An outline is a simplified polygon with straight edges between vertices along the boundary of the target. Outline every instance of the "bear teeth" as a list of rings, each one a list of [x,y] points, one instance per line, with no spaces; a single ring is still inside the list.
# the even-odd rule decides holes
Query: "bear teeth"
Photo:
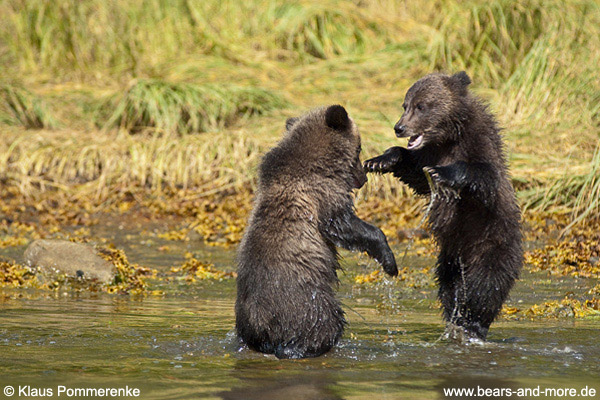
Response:
[[[423,140],[423,135],[413,135],[415,136],[411,136],[408,142],[407,148],[410,149],[420,146]]]

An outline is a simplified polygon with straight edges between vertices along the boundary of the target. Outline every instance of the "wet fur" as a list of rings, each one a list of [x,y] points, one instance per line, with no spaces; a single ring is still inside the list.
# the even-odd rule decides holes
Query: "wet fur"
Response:
[[[463,72],[451,76],[434,74],[421,79],[410,88],[405,99],[406,110],[395,128],[398,136],[414,136],[424,132],[423,145],[415,149],[392,147],[382,155],[365,162],[365,169],[370,172],[392,173],[421,195],[430,195],[430,189],[423,169],[428,170],[437,189],[429,216],[429,223],[440,248],[436,272],[439,289],[438,296],[443,306],[443,316],[448,323],[462,327],[472,337],[485,339],[490,325],[498,314],[520,272],[522,264],[522,250],[520,224],[520,213],[508,175],[499,129],[487,106],[468,92],[469,77]]]
[[[341,338],[346,322],[334,289],[338,282],[336,271],[339,267],[336,246],[364,251],[377,260],[390,275],[397,275],[395,259],[381,230],[362,221],[355,215],[351,191],[367,182],[360,158],[360,137],[355,125],[341,106],[314,109],[302,117],[289,119],[286,124],[286,134],[282,141],[265,155],[259,168],[259,179],[254,208],[239,250],[236,311],[236,329],[241,340],[254,350],[275,355],[279,358],[293,358],[316,357],[330,350]]]

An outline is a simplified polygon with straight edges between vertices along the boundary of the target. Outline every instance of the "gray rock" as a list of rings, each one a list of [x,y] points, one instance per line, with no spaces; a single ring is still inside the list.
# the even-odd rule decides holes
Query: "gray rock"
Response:
[[[94,280],[104,283],[110,282],[113,277],[113,265],[96,254],[94,248],[85,244],[72,242],[63,240],[45,240],[39,239],[31,243],[25,251],[24,255],[25,261],[30,267],[39,269],[42,273],[53,274],[60,273],[73,278],[80,278]]]
[[[424,239],[429,237],[430,236],[428,232],[426,230],[422,229],[401,229],[397,231],[398,240],[402,241],[409,240],[414,238],[415,239]]]

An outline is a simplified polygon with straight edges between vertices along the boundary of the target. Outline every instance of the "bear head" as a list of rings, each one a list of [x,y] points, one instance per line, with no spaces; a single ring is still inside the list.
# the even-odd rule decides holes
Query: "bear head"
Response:
[[[394,128],[397,137],[409,137],[407,148],[414,150],[428,146],[435,145],[439,146],[449,142],[458,140],[461,124],[466,118],[465,112],[467,99],[469,94],[467,88],[471,81],[468,75],[463,71],[453,75],[437,74],[430,74],[419,80],[407,91],[403,105],[404,112]]]
[[[368,181],[360,159],[361,145],[360,135],[356,125],[343,106],[337,105],[332,106],[316,108],[301,116],[287,119],[286,124],[286,131],[285,136],[278,146],[266,155],[261,171],[262,180],[277,179],[282,180],[296,179],[314,182],[334,182],[343,191],[349,191],[363,186]]]
[[[294,136],[309,147],[308,151],[315,156],[317,165],[315,165],[317,170],[328,175],[334,174],[343,180],[349,185],[349,189],[360,188],[367,182],[367,177],[360,159],[361,145],[361,138],[357,127],[344,108],[339,104],[315,109],[301,117],[291,118],[286,121],[286,130],[288,135]]]

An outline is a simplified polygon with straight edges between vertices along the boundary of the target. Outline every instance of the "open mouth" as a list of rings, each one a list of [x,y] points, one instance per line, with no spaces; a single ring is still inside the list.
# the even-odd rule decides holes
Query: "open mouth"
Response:
[[[413,149],[417,148],[422,144],[423,140],[423,135],[421,134],[417,134],[419,135],[414,135],[410,137],[408,143],[407,148],[409,149]]]

